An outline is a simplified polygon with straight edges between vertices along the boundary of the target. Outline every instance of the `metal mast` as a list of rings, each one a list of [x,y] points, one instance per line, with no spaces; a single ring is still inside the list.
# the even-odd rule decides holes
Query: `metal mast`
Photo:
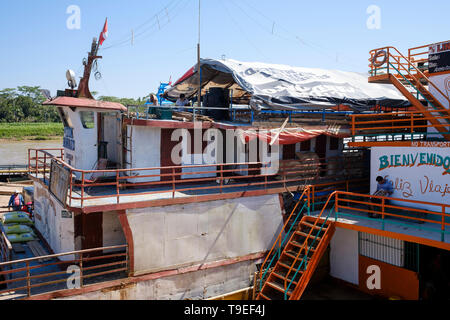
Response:
[[[201,76],[200,57],[200,39],[201,31],[200,33],[201,19],[201,0],[199,0],[198,3],[198,37],[197,52],[197,56],[198,76],[198,97],[197,106],[201,108]],[[195,114],[195,108],[194,110],[194,116]]]

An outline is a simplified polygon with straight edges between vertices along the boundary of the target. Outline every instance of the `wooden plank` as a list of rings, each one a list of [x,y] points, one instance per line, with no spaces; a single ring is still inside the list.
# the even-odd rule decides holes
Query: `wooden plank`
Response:
[[[30,241],[29,240],[28,245],[30,249],[36,257],[44,256],[48,255],[48,254],[38,241]],[[51,260],[50,258],[45,258],[43,259],[39,259],[39,262],[45,262]]]

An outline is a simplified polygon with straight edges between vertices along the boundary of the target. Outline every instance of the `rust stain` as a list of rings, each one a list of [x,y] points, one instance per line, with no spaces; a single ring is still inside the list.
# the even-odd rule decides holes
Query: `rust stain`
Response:
[[[120,294],[122,300],[122,296],[126,296],[126,289],[128,289],[132,288],[136,286],[136,283],[130,282],[132,283],[128,283],[122,282],[118,285],[117,285],[101,289],[102,294],[103,293],[106,293],[114,291],[120,291]]]

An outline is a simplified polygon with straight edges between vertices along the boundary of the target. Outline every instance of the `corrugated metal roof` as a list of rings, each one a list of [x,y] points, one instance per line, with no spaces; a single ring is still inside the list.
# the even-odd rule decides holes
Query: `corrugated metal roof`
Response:
[[[65,106],[72,107],[76,107],[93,108],[97,109],[108,110],[127,111],[127,109],[124,105],[115,102],[99,101],[92,99],[83,98],[65,97],[58,97],[52,100],[48,100],[43,103],[43,105]]]

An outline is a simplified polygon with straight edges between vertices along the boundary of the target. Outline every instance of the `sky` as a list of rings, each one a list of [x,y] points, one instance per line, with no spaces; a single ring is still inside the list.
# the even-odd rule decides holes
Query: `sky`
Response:
[[[65,75],[67,69],[75,70],[78,79],[83,74],[82,61],[90,49],[93,38],[99,36],[106,18],[108,18],[108,37],[98,53],[103,57],[97,64],[102,77],[99,81],[91,77],[90,85],[91,91],[97,91],[98,95],[137,98],[156,92],[160,82],[175,81],[197,62],[198,24],[199,0],[0,0],[0,89],[24,85],[37,86],[50,90],[52,95],[56,95],[56,90],[63,90],[68,87]],[[288,65],[360,72],[368,72],[369,50],[385,46],[394,46],[406,54],[408,48],[448,40],[450,1],[436,0],[421,1],[411,0],[356,0],[352,1],[318,0],[313,1],[293,0],[200,0],[200,41],[202,58],[228,58],[243,61],[255,61]]]

